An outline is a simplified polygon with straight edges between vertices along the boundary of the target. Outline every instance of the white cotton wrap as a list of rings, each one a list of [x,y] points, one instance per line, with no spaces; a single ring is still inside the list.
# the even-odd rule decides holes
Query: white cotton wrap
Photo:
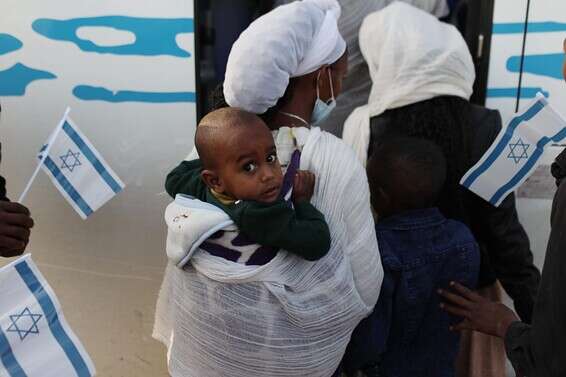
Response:
[[[301,168],[314,172],[317,181],[312,202],[324,215],[331,231],[332,245],[328,255],[316,262],[309,262],[281,250],[272,261],[263,266],[247,266],[216,257],[197,249],[183,270],[170,263],[167,268],[157,306],[154,337],[168,346],[169,372],[173,377],[287,377],[292,376],[329,377],[336,370],[354,329],[360,320],[370,313],[378,298],[383,275],[369,201],[369,192],[365,172],[352,151],[337,138],[314,128],[307,136],[301,159]],[[181,213],[173,207],[167,213]],[[166,219],[170,227],[177,223]],[[175,229],[170,229],[170,233],[178,233]]]
[[[354,149],[360,161],[366,162],[370,136],[370,118],[381,114],[387,110],[401,107],[430,99],[438,96],[449,95],[469,99],[473,92],[473,85],[475,78],[475,68],[468,48],[461,34],[454,26],[441,22],[433,16],[413,6],[400,2],[395,2],[383,9],[367,16],[362,24],[359,35],[360,48],[369,68],[372,85],[368,104],[354,110],[344,125],[343,140]]]
[[[336,62],[345,52],[346,44],[338,30],[337,21],[340,15],[340,6],[336,0],[303,0],[279,7],[254,21],[241,35],[233,46],[227,64],[224,86],[224,95],[228,104],[257,114],[262,114],[275,105],[284,94],[291,78],[311,73],[323,66]]]

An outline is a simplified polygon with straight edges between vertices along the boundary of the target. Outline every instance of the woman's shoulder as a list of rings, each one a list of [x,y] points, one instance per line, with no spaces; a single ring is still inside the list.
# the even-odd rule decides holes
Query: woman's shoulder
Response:
[[[501,129],[502,123],[501,115],[498,110],[494,109],[490,109],[483,106],[474,104],[470,104],[470,112],[471,126],[479,129],[492,130],[497,133]]]
[[[341,139],[334,135],[319,128],[311,128],[308,141],[303,150],[302,158],[309,162],[305,165],[310,169],[329,171],[329,175],[333,179],[345,179],[349,177],[360,175],[365,177],[365,169],[352,148]]]
[[[470,122],[469,122],[471,137],[472,156],[477,160],[486,152],[497,137],[502,127],[502,121],[501,116],[498,110],[489,109],[480,105],[470,104]]]

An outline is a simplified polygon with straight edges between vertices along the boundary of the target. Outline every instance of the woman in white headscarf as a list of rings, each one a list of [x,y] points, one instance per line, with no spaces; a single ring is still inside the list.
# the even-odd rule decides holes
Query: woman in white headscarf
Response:
[[[341,136],[345,120],[356,107],[361,106],[367,102],[371,87],[368,69],[360,50],[358,42],[358,33],[363,20],[368,14],[380,10],[395,0],[338,0],[342,8],[342,13],[338,23],[339,29],[347,44],[348,50],[348,73],[343,82],[343,89],[335,110],[320,126],[324,130]],[[448,16],[449,10],[446,0],[402,0],[438,17]],[[276,0],[275,5],[286,4],[297,0]]]
[[[216,257],[198,248],[198,243],[192,243],[189,248],[198,250],[184,261],[168,265],[157,306],[154,336],[167,345],[169,372],[174,376],[217,377],[280,376],[308,376],[329,377],[336,371],[355,326],[370,313],[378,297],[382,279],[382,271],[369,199],[369,190],[364,170],[352,150],[339,139],[314,127],[329,115],[335,105],[347,67],[346,45],[336,26],[341,9],[335,0],[306,0],[280,7],[254,21],[234,44],[228,62],[223,92],[216,105],[237,107],[260,115],[273,131],[279,159],[283,167],[300,151],[300,169],[313,171],[317,179],[312,202],[324,215],[330,229],[332,244],[328,254],[314,263],[280,250],[273,259],[263,265],[250,266]],[[169,225],[168,247],[182,252],[189,249],[181,244],[192,235],[178,230],[184,218],[168,218],[169,209],[182,209],[177,199],[168,209],[166,220]]]
[[[500,282],[514,301],[515,307],[522,319],[530,321],[540,276],[534,264],[528,238],[518,218],[513,194],[496,208],[459,185],[460,178],[482,157],[502,128],[499,112],[470,104],[469,99],[473,91],[475,72],[471,56],[463,38],[455,28],[411,6],[397,2],[378,12],[371,14],[365,19],[360,31],[360,47],[369,67],[373,85],[368,104],[355,110],[346,121],[343,135],[344,141],[353,147],[361,161],[365,163],[376,143],[386,142],[389,136],[400,135],[426,138],[438,144],[444,152],[448,165],[447,181],[438,206],[447,217],[462,221],[470,227],[480,246],[481,258],[479,292],[495,300],[501,297],[496,280]],[[505,376],[503,343],[498,340],[475,333],[462,339],[464,345],[459,362],[460,376]]]

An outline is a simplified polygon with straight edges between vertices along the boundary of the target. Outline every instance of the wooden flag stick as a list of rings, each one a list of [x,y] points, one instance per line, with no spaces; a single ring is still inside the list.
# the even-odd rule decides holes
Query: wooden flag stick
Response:
[[[70,107],[67,107],[64,114],[55,131],[50,139],[46,148],[42,153],[43,153],[42,157],[34,172],[32,176],[28,182],[18,201],[21,204],[25,198],[38,174],[48,155],[50,150],[53,143],[56,139],[64,124],[70,112]]]

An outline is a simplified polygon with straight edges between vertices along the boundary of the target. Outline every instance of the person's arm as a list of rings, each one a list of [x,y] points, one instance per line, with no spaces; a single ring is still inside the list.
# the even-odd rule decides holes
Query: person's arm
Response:
[[[530,342],[529,338],[530,326],[520,322],[514,312],[502,303],[491,301],[456,282],[450,282],[450,290],[439,289],[438,292],[446,302],[441,303],[442,309],[455,316],[463,318],[463,322],[449,328],[453,331],[472,330],[505,339],[505,345],[509,358],[517,372],[524,373],[529,370],[529,364]]]
[[[451,282],[451,291],[439,290],[439,294],[446,300],[441,304],[441,308],[451,314],[463,318],[462,322],[450,328],[452,331],[473,330],[504,339],[506,352],[509,359],[518,376],[531,374],[535,369],[531,335],[531,326],[520,321],[512,310],[501,303],[491,301],[457,283]]]
[[[472,224],[473,232],[481,245],[488,253],[487,263],[482,262],[482,269],[492,268],[493,272],[513,301],[515,308],[521,319],[527,323],[531,322],[534,303],[540,280],[540,273],[534,264],[529,239],[519,220],[515,204],[515,196],[511,193],[497,208],[473,193],[470,193],[470,200],[469,207],[473,209],[472,215],[473,219]],[[498,111],[473,111],[473,123],[477,125],[477,134],[474,141],[473,160],[479,160],[496,138],[502,127],[501,117]]]
[[[447,302],[443,308],[453,314],[463,317],[464,321],[454,329],[471,329],[504,338],[507,355],[516,371],[528,376],[534,373],[545,375],[549,373],[545,368],[549,368],[553,371],[566,371],[566,340],[564,336],[566,329],[566,292],[563,288],[566,284],[566,276],[564,272],[566,265],[566,231],[566,183],[563,182],[558,190],[553,204],[552,229],[547,251],[541,286],[537,298],[538,304],[534,313],[535,322],[532,326],[519,321],[512,311],[502,304],[489,301],[457,284],[453,284],[453,292],[439,291]]]
[[[31,217],[30,212],[27,208],[19,203],[12,203],[7,197],[6,180],[0,175],[0,256],[5,257],[12,257],[20,255],[24,252],[29,240],[31,229],[34,225],[34,221]],[[0,162],[1,160],[1,143],[0,145]]]
[[[506,354],[517,374],[531,375],[531,373],[535,370],[534,359],[535,361],[531,344],[531,326],[522,322],[516,321],[511,324],[508,328],[504,338]]]
[[[284,200],[279,200],[276,204],[270,203],[247,202],[240,214],[232,218],[241,231],[252,240],[261,245],[281,248],[310,261],[318,260],[327,254],[330,248],[330,232],[323,215],[316,208],[306,201],[296,202],[294,211]]]
[[[178,194],[183,194],[190,195],[202,201],[206,201],[208,189],[206,185],[201,178],[202,165],[201,160],[195,160],[182,162],[167,175],[165,186],[167,192],[173,199]]]
[[[534,264],[529,239],[523,227],[519,221],[515,203],[515,198],[512,193],[503,201],[499,207],[495,207],[479,198],[476,202],[477,213],[481,215],[483,219],[480,224],[482,237],[488,251],[490,263],[498,280],[512,299],[516,310],[522,320],[527,323],[531,322],[535,299],[540,281],[540,273]]]
[[[391,270],[386,267],[384,269],[384,277],[377,302],[372,313],[366,318],[359,323],[353,332],[342,362],[344,370],[348,375],[354,375],[356,371],[362,370],[367,371],[378,372],[380,368],[380,363],[382,356],[387,350],[387,344],[393,318],[393,312],[394,296],[400,280],[400,271],[396,270]],[[387,264],[387,260],[382,259],[383,264]]]

